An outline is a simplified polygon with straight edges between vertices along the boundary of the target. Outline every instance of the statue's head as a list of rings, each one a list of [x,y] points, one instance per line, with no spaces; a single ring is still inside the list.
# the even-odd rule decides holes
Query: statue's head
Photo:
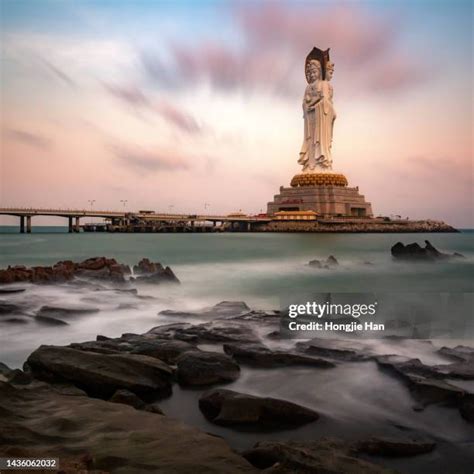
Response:
[[[319,61],[315,59],[313,59],[308,62],[306,70],[306,77],[308,82],[311,83],[315,82],[316,80],[320,80],[322,76],[321,69],[321,65]]]
[[[334,63],[330,62],[329,61],[326,65],[326,80],[329,81],[332,79],[334,72]]]

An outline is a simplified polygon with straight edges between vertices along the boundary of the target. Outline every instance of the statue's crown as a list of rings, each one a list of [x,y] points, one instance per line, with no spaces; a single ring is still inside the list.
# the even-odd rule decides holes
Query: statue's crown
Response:
[[[330,48],[324,51],[314,46],[313,48],[306,58],[305,65],[305,73],[307,70],[308,63],[312,60],[318,60],[321,65],[322,75],[322,79],[325,80],[326,78],[326,74],[327,64],[330,62],[329,53]]]

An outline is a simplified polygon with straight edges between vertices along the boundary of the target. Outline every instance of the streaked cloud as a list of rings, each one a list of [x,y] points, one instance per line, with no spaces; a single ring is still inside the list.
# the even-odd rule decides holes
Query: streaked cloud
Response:
[[[52,145],[52,140],[40,134],[17,129],[7,129],[5,132],[5,136],[9,139],[16,142],[20,143],[24,145],[42,150],[47,150],[51,149]]]
[[[140,175],[146,174],[150,172],[167,171],[175,171],[184,170],[189,167],[189,163],[182,157],[177,155],[171,151],[166,152],[146,149],[136,146],[113,145],[109,147],[118,162],[132,171]]]

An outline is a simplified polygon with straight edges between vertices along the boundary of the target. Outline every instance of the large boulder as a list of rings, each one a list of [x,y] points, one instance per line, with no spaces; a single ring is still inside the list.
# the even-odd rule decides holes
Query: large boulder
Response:
[[[231,382],[237,379],[240,374],[240,368],[236,362],[230,357],[224,354],[213,352],[195,351],[186,352],[177,358],[177,377],[179,384],[187,386],[201,386],[219,383]]]
[[[225,352],[235,358],[238,362],[257,367],[267,367],[290,366],[294,365],[309,366],[323,368],[327,368],[336,367],[333,363],[320,358],[308,356],[301,354],[291,352],[279,351],[273,351],[261,343],[225,343],[223,346]]]
[[[138,411],[129,406],[79,395],[62,394],[46,384],[37,383],[24,386],[15,386],[0,382],[0,410],[1,416],[0,439],[0,457],[32,457],[50,457],[61,458],[61,471],[77,474],[81,472],[126,474],[130,473],[235,474],[248,474],[259,472],[243,458],[232,450],[222,438],[208,434],[166,416],[153,415],[145,411]],[[73,455],[78,457],[87,455],[87,463],[75,464],[68,470],[67,459]]]
[[[259,397],[224,389],[216,389],[204,393],[199,400],[199,407],[203,414],[212,422],[221,425],[234,426],[244,426],[262,429],[276,429],[300,426],[315,421],[319,418],[319,414],[313,410],[284,400],[266,397]]]
[[[30,371],[35,378],[51,382],[68,382],[87,392],[91,396],[108,399],[119,389],[126,389],[140,396],[151,398],[161,398],[171,394],[171,380],[173,372],[170,367],[158,359],[142,355],[130,354],[101,354],[83,351],[67,347],[47,346],[42,346],[29,356],[25,365],[25,369]]]

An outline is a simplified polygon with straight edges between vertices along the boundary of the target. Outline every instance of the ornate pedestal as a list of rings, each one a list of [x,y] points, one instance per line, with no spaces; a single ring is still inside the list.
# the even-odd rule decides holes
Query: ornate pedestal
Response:
[[[372,217],[371,204],[366,201],[364,196],[360,194],[358,187],[349,187],[346,177],[341,173],[303,173],[295,175],[291,182],[291,187],[280,187],[280,193],[274,196],[274,200],[268,203],[267,214],[271,215],[279,211],[301,211],[312,210],[322,217]]]

